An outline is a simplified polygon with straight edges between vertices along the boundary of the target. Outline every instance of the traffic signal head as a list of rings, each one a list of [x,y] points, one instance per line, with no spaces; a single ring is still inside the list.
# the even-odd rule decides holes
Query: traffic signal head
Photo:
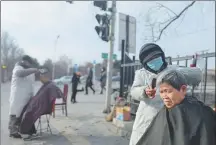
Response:
[[[109,40],[109,25],[105,26],[106,25],[102,26],[96,26],[95,29],[100,38],[104,41],[108,42]]]
[[[71,4],[73,4],[73,0],[67,0],[65,1]]]
[[[101,24],[101,21],[102,19],[100,14],[97,14],[95,17],[98,23]]]
[[[105,24],[109,24],[109,16],[106,14],[103,15],[97,14],[95,17],[98,23],[101,25]]]
[[[100,38],[104,41],[108,42],[109,40],[109,22],[110,24],[109,20],[109,16],[106,14],[103,15],[97,14],[95,17],[97,21],[99,24],[99,26],[96,26],[95,29]]]
[[[93,2],[94,6],[101,8],[101,10],[106,11],[107,9],[107,1],[95,1]]]

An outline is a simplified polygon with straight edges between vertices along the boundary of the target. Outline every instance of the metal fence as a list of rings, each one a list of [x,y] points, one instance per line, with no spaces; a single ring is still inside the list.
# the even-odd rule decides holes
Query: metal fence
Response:
[[[210,74],[208,68],[209,58],[214,58],[215,60],[215,52],[212,53],[201,54],[199,55],[197,57],[198,60],[202,60],[204,61],[204,65],[202,69],[203,75],[202,80],[199,86],[193,89],[197,96],[198,95],[200,100],[209,105],[211,105],[215,104],[215,67],[210,71],[212,71]],[[123,83],[122,83],[124,88],[130,89],[134,79],[135,71],[142,68],[142,66],[139,61],[137,61],[133,63],[123,64],[120,66],[122,67],[124,72],[123,75]],[[168,57],[166,59],[169,64],[171,64],[176,63],[177,65],[189,67],[189,62],[192,61],[193,57],[193,55],[190,56],[187,56],[174,58]],[[185,63],[182,65],[180,65],[181,62]]]

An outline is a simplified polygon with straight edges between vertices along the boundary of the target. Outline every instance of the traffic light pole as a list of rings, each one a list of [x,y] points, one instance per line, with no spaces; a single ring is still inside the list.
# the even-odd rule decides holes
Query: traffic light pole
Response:
[[[2,77],[2,60],[1,56],[2,58],[1,54],[2,56],[1,51],[0,49],[0,67],[1,65],[0,70],[0,100],[1,98],[1,91]],[[0,5],[1,5],[1,4],[0,3]],[[1,49],[2,49],[2,48],[1,47]]]
[[[106,89],[107,87],[106,92],[106,94],[105,107],[103,111],[103,113],[108,113],[112,110],[110,109],[111,103],[111,98],[112,82],[112,77],[113,61],[113,56],[112,58],[113,54],[114,47],[115,35],[114,37],[115,31],[116,15],[116,0],[112,0],[112,12],[111,16],[110,35],[110,50],[108,55],[108,59],[107,74]]]

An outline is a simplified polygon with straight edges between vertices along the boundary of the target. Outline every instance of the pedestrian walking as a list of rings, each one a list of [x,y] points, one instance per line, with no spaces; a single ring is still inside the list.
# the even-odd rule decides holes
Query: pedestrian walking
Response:
[[[88,86],[93,92],[94,95],[95,93],[95,91],[93,87],[92,88],[93,84],[92,80],[93,78],[93,72],[92,68],[93,67],[89,68],[88,76],[86,82],[85,89],[86,93],[85,91],[86,96],[88,93]]]
[[[101,71],[100,83],[101,89],[100,94],[103,94],[103,90],[105,90],[106,80],[107,75],[106,77],[106,70],[104,66]]]
[[[77,72],[73,74],[72,81],[72,89],[71,102],[73,103],[77,103],[76,98],[76,96],[77,92],[84,91],[83,87],[82,90],[78,90],[77,88],[79,83],[80,83],[80,76],[81,76],[80,72]]]

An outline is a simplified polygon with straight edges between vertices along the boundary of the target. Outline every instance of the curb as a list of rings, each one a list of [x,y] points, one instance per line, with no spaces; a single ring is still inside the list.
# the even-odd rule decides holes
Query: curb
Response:
[[[132,131],[133,122],[132,121],[128,121],[126,122],[118,120],[114,118],[113,119],[112,123],[111,123],[108,125],[107,126],[111,132],[128,140],[130,140],[131,135]]]

